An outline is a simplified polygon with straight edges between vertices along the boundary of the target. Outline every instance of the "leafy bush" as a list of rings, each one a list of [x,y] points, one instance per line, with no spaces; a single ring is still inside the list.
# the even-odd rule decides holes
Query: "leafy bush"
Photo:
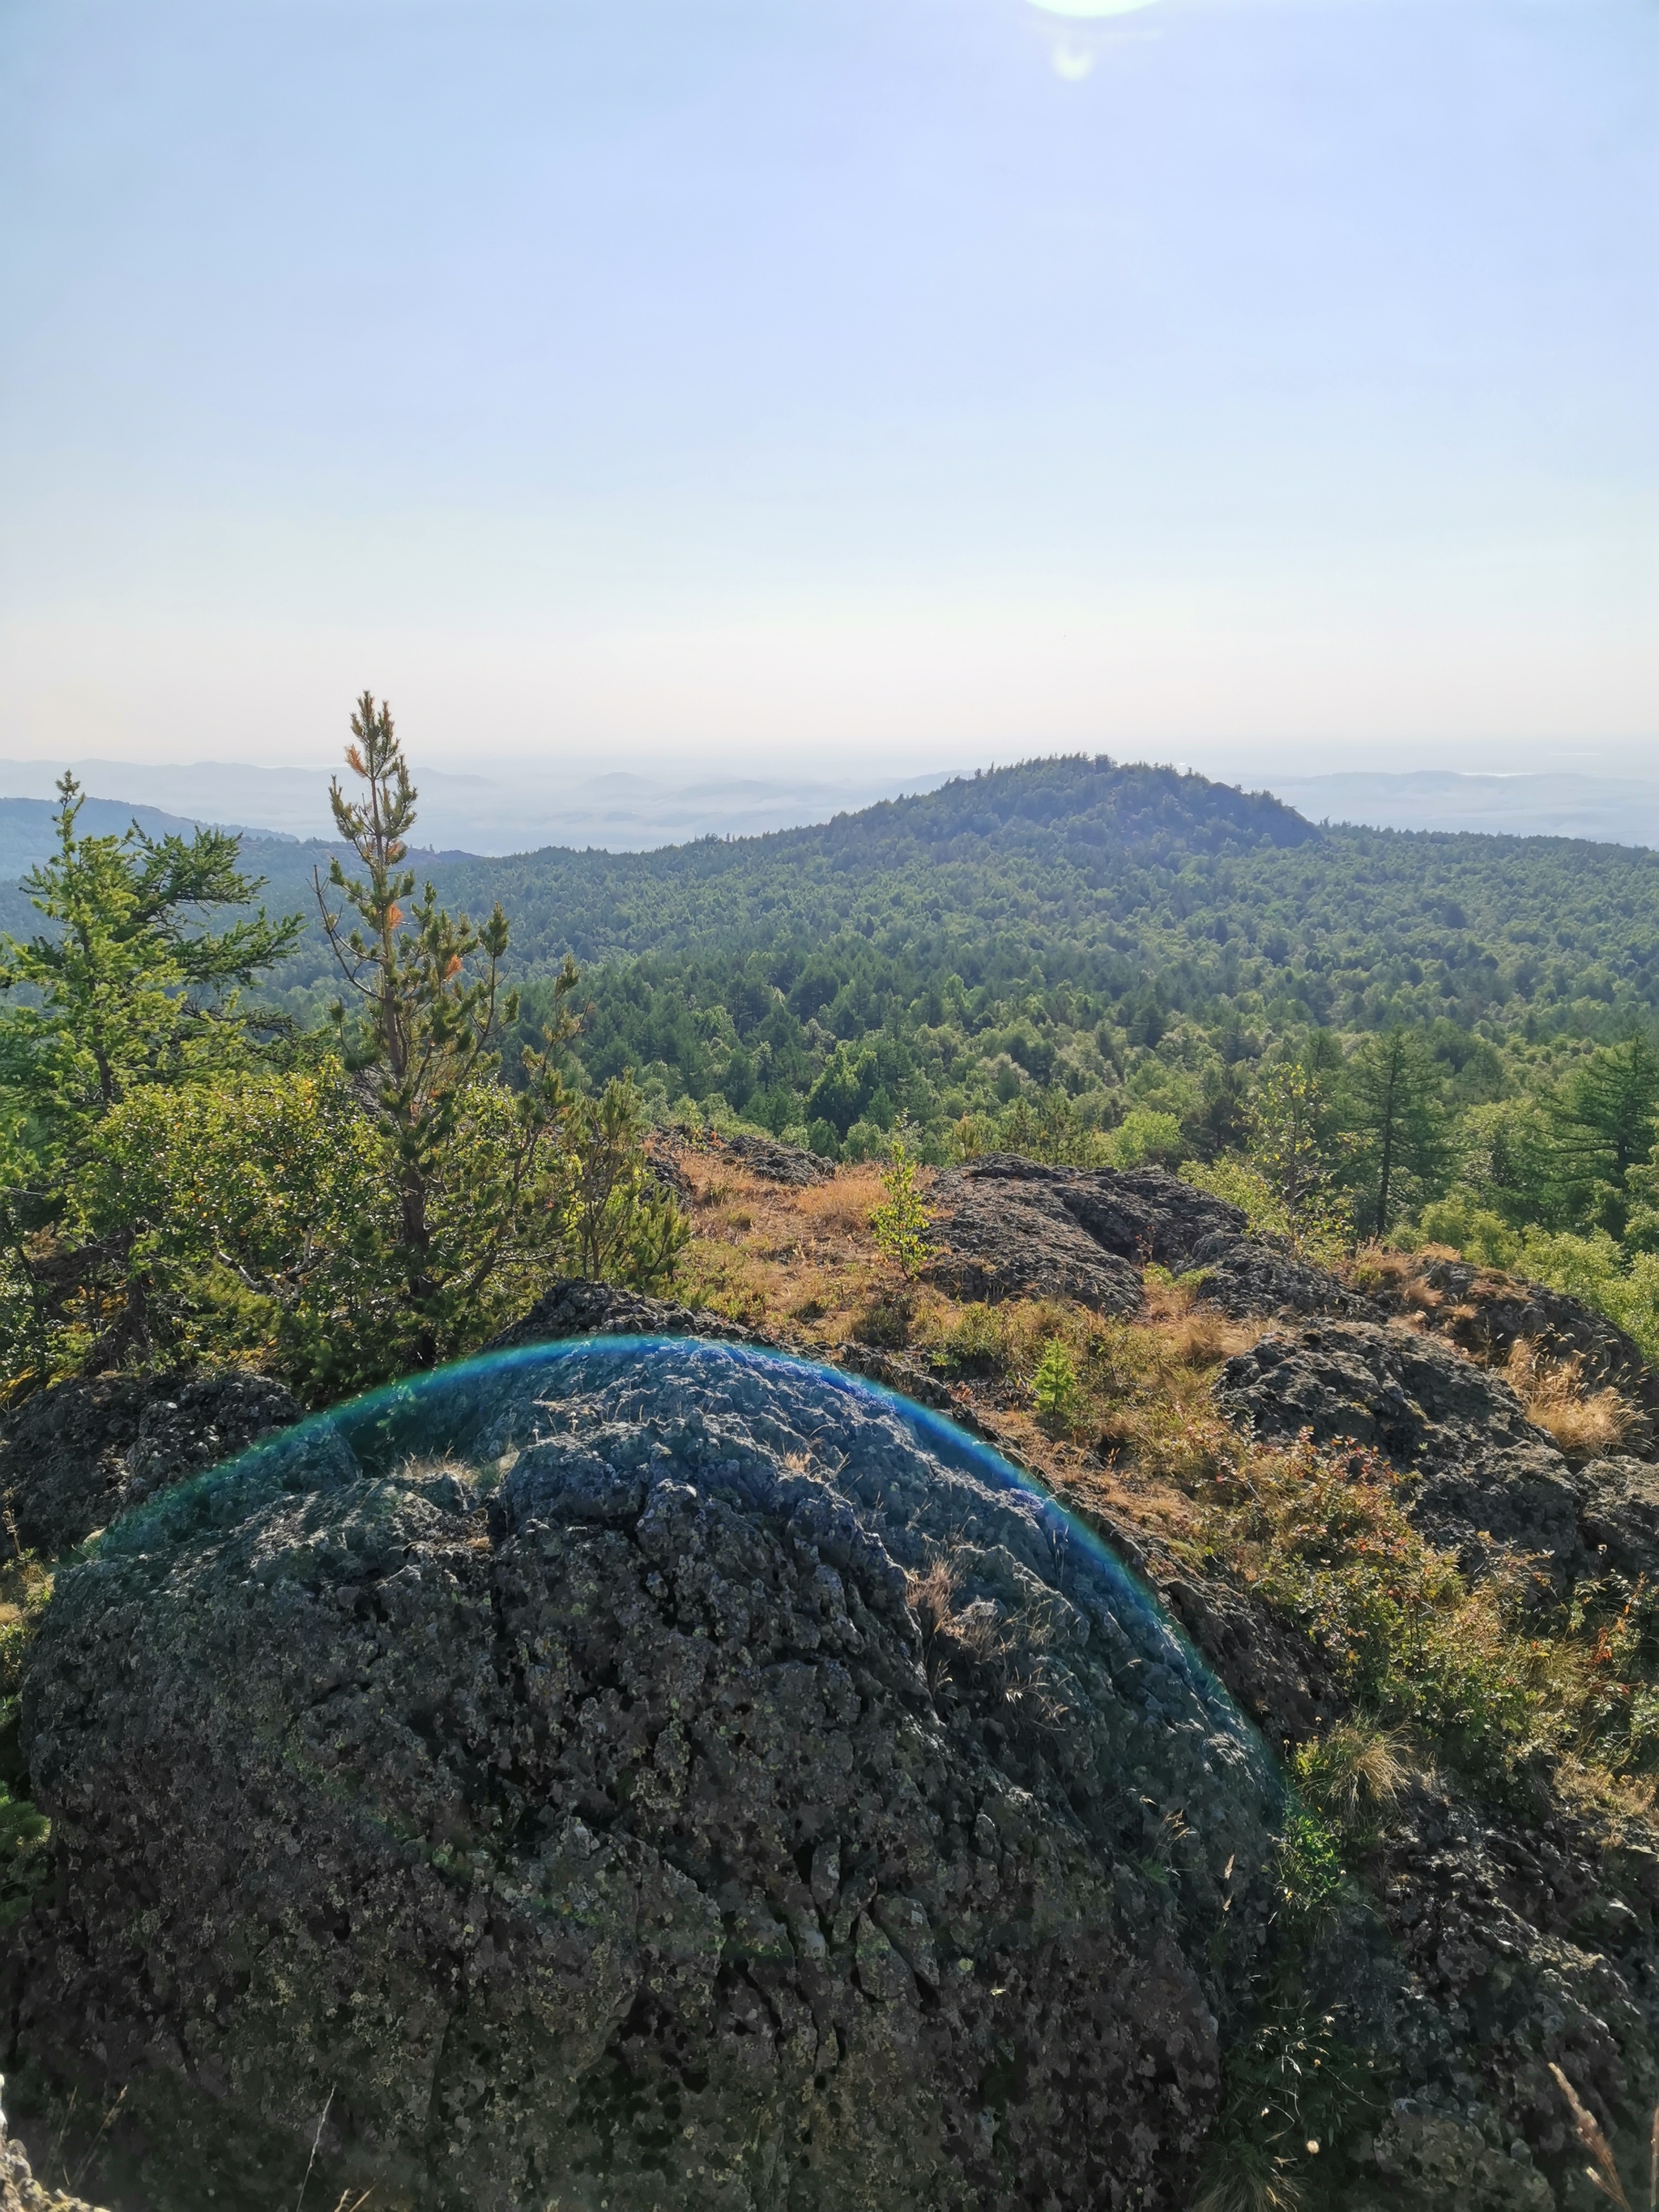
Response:
[[[1099,1146],[1105,1164],[1121,1169],[1130,1169],[1149,1164],[1173,1167],[1179,1159],[1185,1140],[1179,1119],[1170,1113],[1137,1107],[1126,1115],[1122,1122]]]
[[[918,1275],[929,1256],[930,1212],[917,1185],[918,1163],[902,1130],[891,1138],[888,1164],[883,1176],[885,1201],[871,1212],[870,1224],[878,1249],[908,1279]]]

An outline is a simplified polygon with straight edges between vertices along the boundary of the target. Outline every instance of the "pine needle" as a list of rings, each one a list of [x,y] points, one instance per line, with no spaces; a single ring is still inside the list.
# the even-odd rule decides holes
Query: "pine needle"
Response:
[[[318,2153],[321,2138],[331,2105],[334,2086],[331,2085],[319,2118],[310,2155],[296,2201],[295,2212],[299,2212]]]
[[[1553,2062],[1548,2068],[1569,2103],[1579,2142],[1595,2162],[1584,2171],[1595,2187],[1625,2212],[1632,2212],[1607,2140],[1593,2113],[1586,2106],[1561,2069]]]
[[[1656,2104],[1650,2130],[1650,2212],[1659,2212],[1659,2104]]]
[[[70,2194],[77,2194],[82,2181],[97,2153],[105,2136],[125,2100],[127,2086],[124,2085],[113,2103],[107,2109],[91,2147],[84,2157],[70,2183]]]

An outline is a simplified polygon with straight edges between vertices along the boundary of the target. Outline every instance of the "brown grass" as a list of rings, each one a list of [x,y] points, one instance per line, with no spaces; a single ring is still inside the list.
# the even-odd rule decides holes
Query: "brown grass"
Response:
[[[1516,1340],[1504,1371],[1530,1421],[1550,1434],[1566,1457],[1585,1460],[1615,1449],[1638,1422],[1638,1415],[1612,1387],[1587,1390],[1578,1355],[1553,1360],[1525,1340]]]
[[[1561,2068],[1552,2061],[1548,2069],[1566,2100],[1573,2118],[1574,2130],[1582,2147],[1589,2154],[1592,2164],[1584,2170],[1596,2190],[1625,2212],[1632,2212],[1613,2153],[1603,2130]],[[1659,2106],[1655,2109],[1655,2136],[1659,2140]],[[1652,2206],[1654,2192],[1650,2184],[1650,2202]]]
[[[895,1273],[876,1251],[869,1231],[869,1214],[883,1196],[879,1171],[866,1165],[839,1171],[832,1181],[800,1189],[771,1183],[731,1161],[687,1152],[680,1160],[691,1186],[692,1240],[682,1265],[679,1295],[734,1319],[784,1334],[807,1351],[832,1349],[864,1332],[868,1318],[896,1286]],[[891,1316],[876,1320],[873,1332],[892,1340]]]

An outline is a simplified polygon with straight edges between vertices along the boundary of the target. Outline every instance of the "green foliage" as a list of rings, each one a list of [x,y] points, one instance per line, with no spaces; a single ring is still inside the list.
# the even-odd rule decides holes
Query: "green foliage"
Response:
[[[1078,1374],[1071,1354],[1061,1338],[1051,1337],[1045,1345],[1032,1380],[1032,1396],[1039,1414],[1046,1425],[1058,1431],[1068,1430],[1075,1420],[1080,1399]]]
[[[1327,1197],[1330,1181],[1328,1141],[1329,1115],[1328,1085],[1323,1073],[1302,1060],[1287,1060],[1267,1070],[1250,1105],[1249,1155],[1251,1165],[1273,1190],[1290,1222],[1295,1225]]]
[[[1133,1108],[1102,1145],[1103,1164],[1127,1170],[1148,1164],[1172,1166],[1179,1160],[1185,1142],[1181,1122],[1175,1114],[1146,1108]]]
[[[417,799],[388,708],[365,692],[354,712],[347,763],[365,789],[354,801],[333,781],[330,798],[337,829],[366,872],[350,876],[337,854],[330,862],[329,883],[343,904],[331,908],[318,878],[315,896],[338,971],[359,1004],[353,1019],[342,1002],[334,1009],[349,1069],[373,1071],[372,1114],[395,1161],[399,1218],[396,1249],[404,1301],[415,1323],[410,1350],[416,1364],[429,1364],[455,1335],[528,1214],[544,1207],[545,1158],[567,1115],[568,1100],[549,1050],[569,1034],[549,1025],[542,1052],[523,1048],[523,1082],[504,1121],[501,1094],[485,1083],[500,1062],[489,1048],[499,1030],[518,1021],[519,994],[501,990],[501,963],[508,947],[508,925],[499,902],[481,930],[440,906],[431,884],[414,900],[415,872],[404,867]],[[462,1155],[483,1170],[466,1198],[473,1232],[462,1252],[445,1253],[435,1215],[441,1181]],[[568,962],[555,979],[555,1005],[577,980]],[[609,1124],[595,1122],[589,1133],[595,1147],[609,1141]],[[348,927],[346,907],[360,918]],[[592,1249],[605,1241],[596,1227]]]
[[[362,1112],[353,1084],[337,1058],[310,1073],[251,1074],[235,1081],[135,1097],[110,1116],[98,1154],[72,1193],[74,1222],[93,1245],[119,1257],[122,1297],[143,1313],[148,1339],[164,1357],[239,1358],[273,1364],[316,1399],[385,1379],[409,1359],[416,1321],[403,1304],[396,1158],[382,1129]],[[440,1249],[465,1238],[460,1225],[434,1206]],[[70,1310],[65,1324],[88,1337],[94,1324]],[[463,1213],[469,1202],[464,1184],[456,1199]],[[73,1364],[73,1343],[60,1364]]]
[[[1237,1207],[1245,1214],[1248,1227],[1255,1234],[1291,1239],[1292,1220],[1283,1199],[1260,1170],[1235,1155],[1227,1154],[1211,1163],[1189,1160],[1183,1163],[1179,1171],[1185,1180]]]
[[[496,1039],[521,1018],[516,995],[501,980],[508,925],[498,907],[482,930],[450,915],[403,865],[416,799],[388,712],[363,696],[348,759],[364,791],[359,802],[333,787],[336,823],[363,871],[349,875],[337,854],[315,886],[324,932],[356,1006],[336,1008],[334,1036],[286,1040],[280,1053],[258,1049],[234,987],[284,951],[295,928],[245,917],[215,936],[184,916],[250,896],[235,838],[81,838],[74,785],[64,783],[58,856],[30,881],[55,933],[17,947],[0,981],[33,994],[0,1029],[0,1386],[16,1389],[95,1361],[246,1360],[275,1369],[319,1402],[472,1347],[533,1301],[552,1273],[574,1267],[659,1288],[671,1279],[688,1232],[671,1195],[648,1174],[638,1091],[619,1078],[596,1099],[572,1095],[554,1061],[573,1033],[562,1004],[575,975],[567,964],[541,990],[542,1047],[523,1046],[512,1086],[500,1081]]]
[[[135,826],[124,836],[82,836],[76,827],[84,797],[72,775],[59,781],[58,852],[25,877],[21,889],[52,927],[23,943],[8,935],[0,949],[0,991],[25,995],[0,1021],[0,1090],[26,1109],[49,1157],[59,1157],[136,1088],[190,1080],[243,1056],[245,1030],[234,989],[275,964],[295,945],[301,923],[243,917],[216,935],[202,926],[201,915],[216,908],[246,907],[262,886],[238,869],[239,840],[217,830],[153,840]]]
[[[930,1212],[917,1185],[918,1164],[902,1129],[891,1139],[888,1164],[883,1176],[885,1200],[871,1213],[871,1225],[878,1249],[908,1279],[918,1275],[930,1254],[929,1238]]]
[[[1249,2031],[1232,2039],[1226,2051],[1221,2109],[1212,2135],[1194,2212],[1302,2212],[1314,2205],[1340,2207],[1343,2195],[1341,2148],[1344,2140],[1376,2124],[1386,2106],[1383,2071],[1346,2035],[1343,2011],[1316,2005],[1307,1995],[1309,1936],[1297,1936]],[[1328,1868],[1328,1842],[1316,1839],[1305,1812],[1292,1813],[1280,1863],[1281,1879],[1302,1882],[1300,1867],[1309,1848]]]
[[[1346,1118],[1360,1187],[1363,1226],[1370,1236],[1383,1238],[1398,1217],[1443,1188],[1449,1158],[1443,1076],[1433,1062],[1422,1035],[1395,1024],[1382,1035],[1364,1041],[1341,1066],[1348,1109]]]
[[[1579,1214],[1618,1214],[1617,1200],[1625,1192],[1631,1170],[1649,1160],[1656,1139],[1656,1112],[1659,1110],[1659,1060],[1644,1037],[1637,1032],[1614,1046],[1595,1051],[1571,1073],[1554,1100],[1554,1175],[1576,1201]],[[1609,1219],[1607,1226],[1622,1226],[1622,1220]]]
[[[1280,1845],[1278,1870],[1280,1914],[1303,1930],[1316,1934],[1327,1929],[1335,1917],[1344,1896],[1346,1876],[1339,1838],[1325,1820],[1304,1803],[1292,1802],[1286,1819]]]
[[[1259,1593],[1326,1655],[1346,1698],[1380,1727],[1430,1729],[1448,1759],[1477,1784],[1501,1790],[1523,1776],[1531,1760],[1570,1741],[1572,1726],[1552,1647],[1516,1626],[1531,1589],[1528,1579],[1513,1586],[1494,1573],[1471,1587],[1451,1559],[1426,1544],[1403,1511],[1397,1478],[1383,1462],[1357,1453],[1335,1462],[1304,1445],[1283,1455],[1259,1456],[1243,1474],[1223,1468],[1208,1489],[1201,1524],[1207,1541],[1221,1555],[1238,1562]]]
[[[615,1079],[597,1100],[580,1100],[574,1109],[568,1135],[572,1167],[565,1209],[568,1241],[576,1272],[592,1279],[617,1279],[644,1291],[659,1291],[670,1283],[690,1231],[672,1197],[651,1173],[643,1145],[645,1121],[641,1101],[631,1082]]]

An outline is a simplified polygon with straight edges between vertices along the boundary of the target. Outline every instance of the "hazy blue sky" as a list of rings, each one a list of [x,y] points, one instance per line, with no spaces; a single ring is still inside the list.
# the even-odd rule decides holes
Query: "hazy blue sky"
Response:
[[[1574,752],[1642,759],[1659,732],[1659,15],[1656,0],[1169,0],[1092,21],[1011,0],[0,0],[0,752],[313,761],[335,754],[350,694],[373,683],[427,758],[553,750],[592,766],[669,754],[799,766],[837,756],[919,769],[1081,744],[1251,774],[1279,767],[1547,765]]]

